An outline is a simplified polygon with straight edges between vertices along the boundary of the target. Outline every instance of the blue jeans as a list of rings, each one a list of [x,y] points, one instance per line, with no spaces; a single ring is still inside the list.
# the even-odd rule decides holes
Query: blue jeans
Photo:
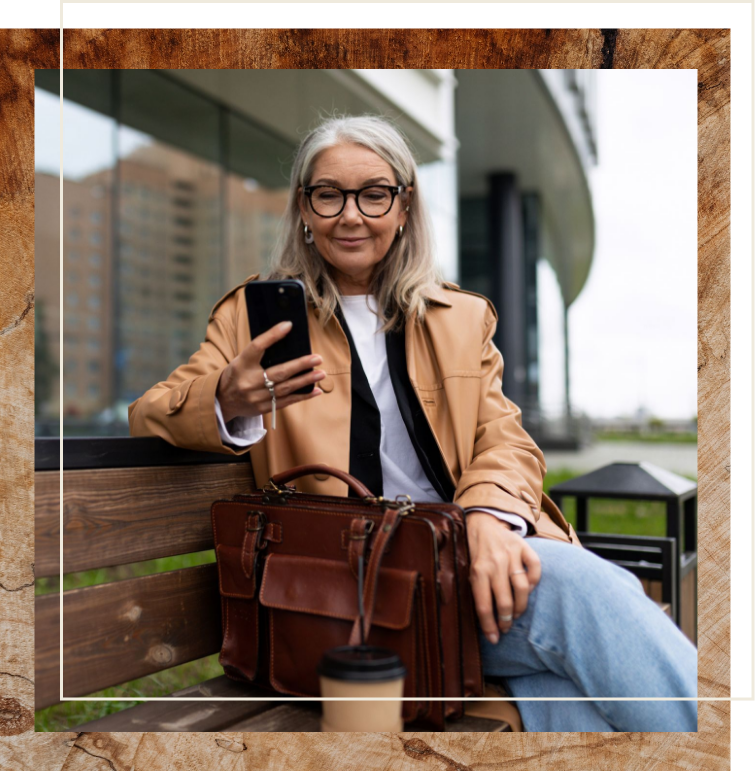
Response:
[[[481,634],[483,669],[487,679],[502,678],[509,694],[514,697],[697,697],[697,649],[644,592],[640,581],[628,571],[583,549],[566,543],[535,537],[526,539],[541,559],[542,573],[540,581],[530,594],[527,609],[494,646]],[[697,701],[599,701],[591,702],[517,701],[526,731],[632,731],[636,732],[697,731]]]

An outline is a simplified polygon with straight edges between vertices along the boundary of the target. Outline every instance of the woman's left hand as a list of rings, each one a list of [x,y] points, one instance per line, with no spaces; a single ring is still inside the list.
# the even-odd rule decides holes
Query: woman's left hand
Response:
[[[509,525],[484,512],[473,512],[467,515],[467,533],[470,555],[470,577],[477,613],[482,631],[493,645],[499,641],[499,630],[504,633],[508,632],[515,618],[519,617],[526,609],[530,592],[540,580],[541,568],[539,557],[522,536],[512,532]],[[497,611],[498,625],[494,613],[494,607]]]

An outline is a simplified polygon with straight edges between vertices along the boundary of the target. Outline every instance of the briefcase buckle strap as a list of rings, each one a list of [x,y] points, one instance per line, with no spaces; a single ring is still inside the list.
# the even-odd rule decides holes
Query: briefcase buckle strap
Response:
[[[363,621],[359,618],[355,619],[348,645],[358,645],[366,643],[369,635],[374,610],[378,577],[380,566],[387,547],[403,518],[398,509],[391,507],[384,511],[383,521],[372,546],[372,552],[368,561],[363,593],[364,617]],[[365,541],[352,541],[350,545],[355,543],[360,545],[363,550]],[[355,523],[361,520],[352,520],[352,530],[355,526]],[[351,559],[352,574],[355,567]]]
[[[255,592],[256,570],[257,559],[260,551],[267,547],[265,532],[268,524],[267,517],[264,512],[257,510],[249,510],[247,517],[241,555],[242,568],[246,577],[253,582],[252,591]]]
[[[367,540],[374,529],[375,523],[373,520],[365,518],[356,518],[351,521],[351,526],[348,535],[348,560],[352,575],[358,580],[359,564],[359,559],[364,556],[366,550]]]
[[[270,480],[263,486],[262,491],[267,494],[263,498],[263,503],[267,504],[274,503],[287,503],[289,497],[296,492],[295,486],[283,484],[282,486],[276,484],[271,477]]]
[[[373,531],[375,524],[373,520],[365,519],[356,519],[352,521],[352,527],[348,536],[350,541],[365,541]]]
[[[369,503],[380,505],[384,512],[388,509],[397,509],[399,516],[404,516],[414,510],[414,505],[410,495],[406,494],[398,494],[395,499],[384,498],[383,496],[373,496],[365,497],[363,500]]]

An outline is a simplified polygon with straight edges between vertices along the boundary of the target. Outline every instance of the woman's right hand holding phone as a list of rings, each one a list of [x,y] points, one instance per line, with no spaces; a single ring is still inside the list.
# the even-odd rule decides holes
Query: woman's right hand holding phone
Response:
[[[261,360],[267,348],[287,335],[292,327],[291,322],[282,322],[254,338],[224,369],[219,380],[216,394],[225,422],[239,416],[254,417],[272,411],[272,400],[268,389],[265,385]],[[314,398],[324,392],[315,387],[311,393],[299,394],[293,393],[304,386],[321,381],[327,374],[321,370],[301,373],[322,363],[322,358],[315,353],[271,367],[266,372],[268,378],[275,384],[276,410],[280,410],[292,404]]]

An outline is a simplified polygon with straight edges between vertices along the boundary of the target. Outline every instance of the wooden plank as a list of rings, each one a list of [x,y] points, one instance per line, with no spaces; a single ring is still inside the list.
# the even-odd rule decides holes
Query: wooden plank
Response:
[[[221,623],[216,565],[206,565],[70,591],[64,593],[64,693],[66,697],[82,695],[216,653],[221,647]]]
[[[245,683],[230,679],[223,674],[204,682],[186,687],[172,694],[175,697],[192,697],[201,699],[222,698],[263,698],[280,695],[266,689],[261,688],[250,683]]]
[[[188,702],[178,701],[174,703],[162,701],[145,702],[137,706],[76,727],[76,731],[119,732],[212,732],[232,729],[235,724],[276,707],[276,702],[231,702],[202,699],[197,701]]]
[[[307,702],[292,704],[278,704],[256,716],[240,721],[230,728],[235,732],[320,732],[320,712],[319,703]]]
[[[262,714],[247,719],[243,722],[232,726],[233,731],[300,731],[319,730],[319,702],[313,702],[302,699],[286,704],[270,702],[270,714]],[[271,693],[251,684],[244,684],[221,676],[175,693],[174,696],[194,696],[231,698],[236,697],[263,697]],[[512,730],[505,721],[470,715],[447,724],[448,731],[505,731]],[[315,723],[312,716],[314,710]]]
[[[211,465],[64,471],[64,570],[69,573],[209,549],[213,547],[209,507],[216,500],[254,489],[251,464],[213,464]],[[58,473],[50,471],[36,473],[36,518],[35,522],[37,573],[39,577],[58,574],[59,534]]]
[[[318,702],[298,702],[277,705],[255,716],[243,720],[229,727],[235,732],[319,732],[321,711]],[[456,732],[493,732],[510,731],[509,725],[501,721],[469,716],[447,723],[447,731]],[[411,731],[410,723],[404,729]]]
[[[214,701],[213,697],[263,697],[271,693],[221,676],[176,692],[172,696],[188,698],[197,697],[197,702],[148,702],[101,719],[77,726],[75,730],[128,732],[135,731],[232,731],[257,732],[320,731],[320,702],[297,700],[290,703],[270,702]],[[497,732],[511,730],[506,722],[479,717],[468,716],[448,724],[449,731]]]
[[[60,500],[59,485],[59,474],[56,470],[34,473],[34,494],[35,576],[39,578],[59,575]]]
[[[35,709],[40,709],[58,703],[59,697],[59,593],[35,597]]]

